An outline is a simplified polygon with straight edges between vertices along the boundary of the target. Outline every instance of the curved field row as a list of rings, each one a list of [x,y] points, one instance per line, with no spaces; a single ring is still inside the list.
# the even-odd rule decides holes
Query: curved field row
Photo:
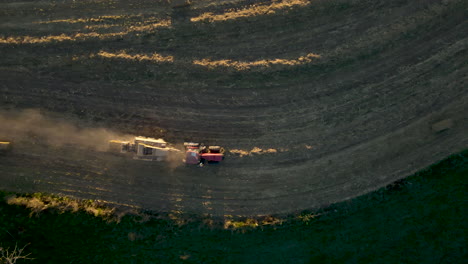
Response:
[[[163,164],[140,162],[109,154],[66,147],[52,150],[46,146],[28,144],[32,139],[19,139],[17,150],[12,156],[0,159],[1,187],[16,190],[48,191],[86,198],[93,198],[156,210],[173,210],[221,215],[237,215],[283,213],[321,206],[356,196],[390,183],[468,146],[466,113],[468,105],[466,50],[468,40],[464,1],[414,3],[410,1],[317,1],[285,9],[275,9],[274,13],[193,23],[189,19],[205,13],[217,15],[254,8],[246,2],[206,5],[195,3],[193,8],[178,10],[170,14],[170,26],[147,29],[111,38],[84,38],[77,41],[48,41],[25,44],[7,41],[0,45],[1,110],[39,108],[80,126],[100,126],[124,133],[161,137],[175,143],[190,140],[222,145],[232,151],[221,166],[209,166],[201,170],[183,167],[171,168]],[[104,21],[98,34],[116,34],[129,25],[145,27],[171,9],[167,4],[155,5],[145,0],[130,6],[124,1],[116,3],[112,12],[98,8],[91,12],[83,6],[73,6],[76,14],[67,18],[55,11],[71,3],[62,3],[35,15],[27,5],[4,10],[1,27],[6,37],[88,34],[72,32],[101,24],[88,18],[111,16],[124,18]],[[68,20],[80,23],[37,24],[28,31],[23,25],[39,21]],[[445,120],[451,126],[439,132],[433,125]],[[24,10],[25,17],[14,16]],[[198,60],[207,67],[192,63]]]

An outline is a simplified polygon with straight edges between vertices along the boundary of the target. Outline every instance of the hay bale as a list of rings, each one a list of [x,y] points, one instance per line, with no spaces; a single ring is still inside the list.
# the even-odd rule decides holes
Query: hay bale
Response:
[[[191,1],[189,0],[171,0],[171,7],[173,8],[177,8],[186,7],[190,5],[191,3]]]
[[[432,127],[432,131],[437,133],[440,132],[450,129],[452,126],[453,128],[454,123],[452,119],[447,119],[440,121],[433,124]]]

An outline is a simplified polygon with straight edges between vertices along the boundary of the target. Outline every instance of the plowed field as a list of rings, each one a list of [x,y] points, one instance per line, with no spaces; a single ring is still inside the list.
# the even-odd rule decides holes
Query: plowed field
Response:
[[[0,188],[15,191],[41,191],[102,200],[158,211],[176,211],[217,215],[252,215],[281,214],[323,206],[371,191],[404,177],[468,146],[468,91],[466,82],[468,71],[468,26],[466,1],[426,1],[306,0],[270,1],[195,1],[191,7],[172,9],[168,3],[152,1],[24,1],[1,0],[0,8],[0,110],[12,112],[33,108],[50,113],[78,126],[105,127],[118,132],[165,138],[174,143],[191,140],[224,146],[231,151],[223,164],[201,168],[184,167],[170,168],[165,164],[138,161],[127,157],[70,146],[52,147],[29,138],[15,138],[15,152],[0,158]],[[439,132],[433,125],[442,121],[450,125]],[[6,129],[0,125],[0,138]]]

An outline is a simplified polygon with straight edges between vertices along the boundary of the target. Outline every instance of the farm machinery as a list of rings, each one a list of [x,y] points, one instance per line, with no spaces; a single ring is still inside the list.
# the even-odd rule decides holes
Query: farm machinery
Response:
[[[162,139],[158,139],[142,137],[135,137],[133,141],[129,141],[111,140],[109,142],[110,150],[114,152],[127,153],[134,153],[134,159],[147,160],[160,161],[164,161],[176,155],[181,151],[168,145],[167,142]]]
[[[135,159],[157,161],[169,161],[180,160],[184,163],[193,165],[198,164],[200,167],[207,163],[218,163],[224,159],[224,149],[219,146],[205,146],[204,144],[189,142],[184,142],[184,148],[185,154],[183,154],[182,150],[170,146],[167,142],[162,139],[158,139],[142,137],[136,137],[131,141],[110,140],[109,144],[111,152],[128,153],[134,153],[133,158]]]
[[[185,157],[184,162],[187,164],[198,164],[202,166],[206,163],[218,163],[224,159],[224,155],[225,149],[219,146],[206,146],[202,144],[198,143],[188,142],[184,142],[185,152]]]

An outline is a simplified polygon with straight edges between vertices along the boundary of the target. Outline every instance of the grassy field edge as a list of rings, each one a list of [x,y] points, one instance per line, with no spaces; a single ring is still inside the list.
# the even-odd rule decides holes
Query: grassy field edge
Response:
[[[266,261],[274,263],[395,263],[395,261],[407,263],[458,263],[467,257],[467,230],[466,177],[468,173],[468,150],[449,157],[411,176],[371,193],[315,211],[306,211],[284,217],[266,216],[255,219],[214,219],[207,216],[193,216],[133,211],[126,214],[107,207],[98,201],[84,200],[80,201],[68,198],[44,194],[18,194],[0,191],[0,247],[4,249],[26,246],[25,253],[30,255],[32,263],[175,263],[179,262],[196,263],[255,263]]]

